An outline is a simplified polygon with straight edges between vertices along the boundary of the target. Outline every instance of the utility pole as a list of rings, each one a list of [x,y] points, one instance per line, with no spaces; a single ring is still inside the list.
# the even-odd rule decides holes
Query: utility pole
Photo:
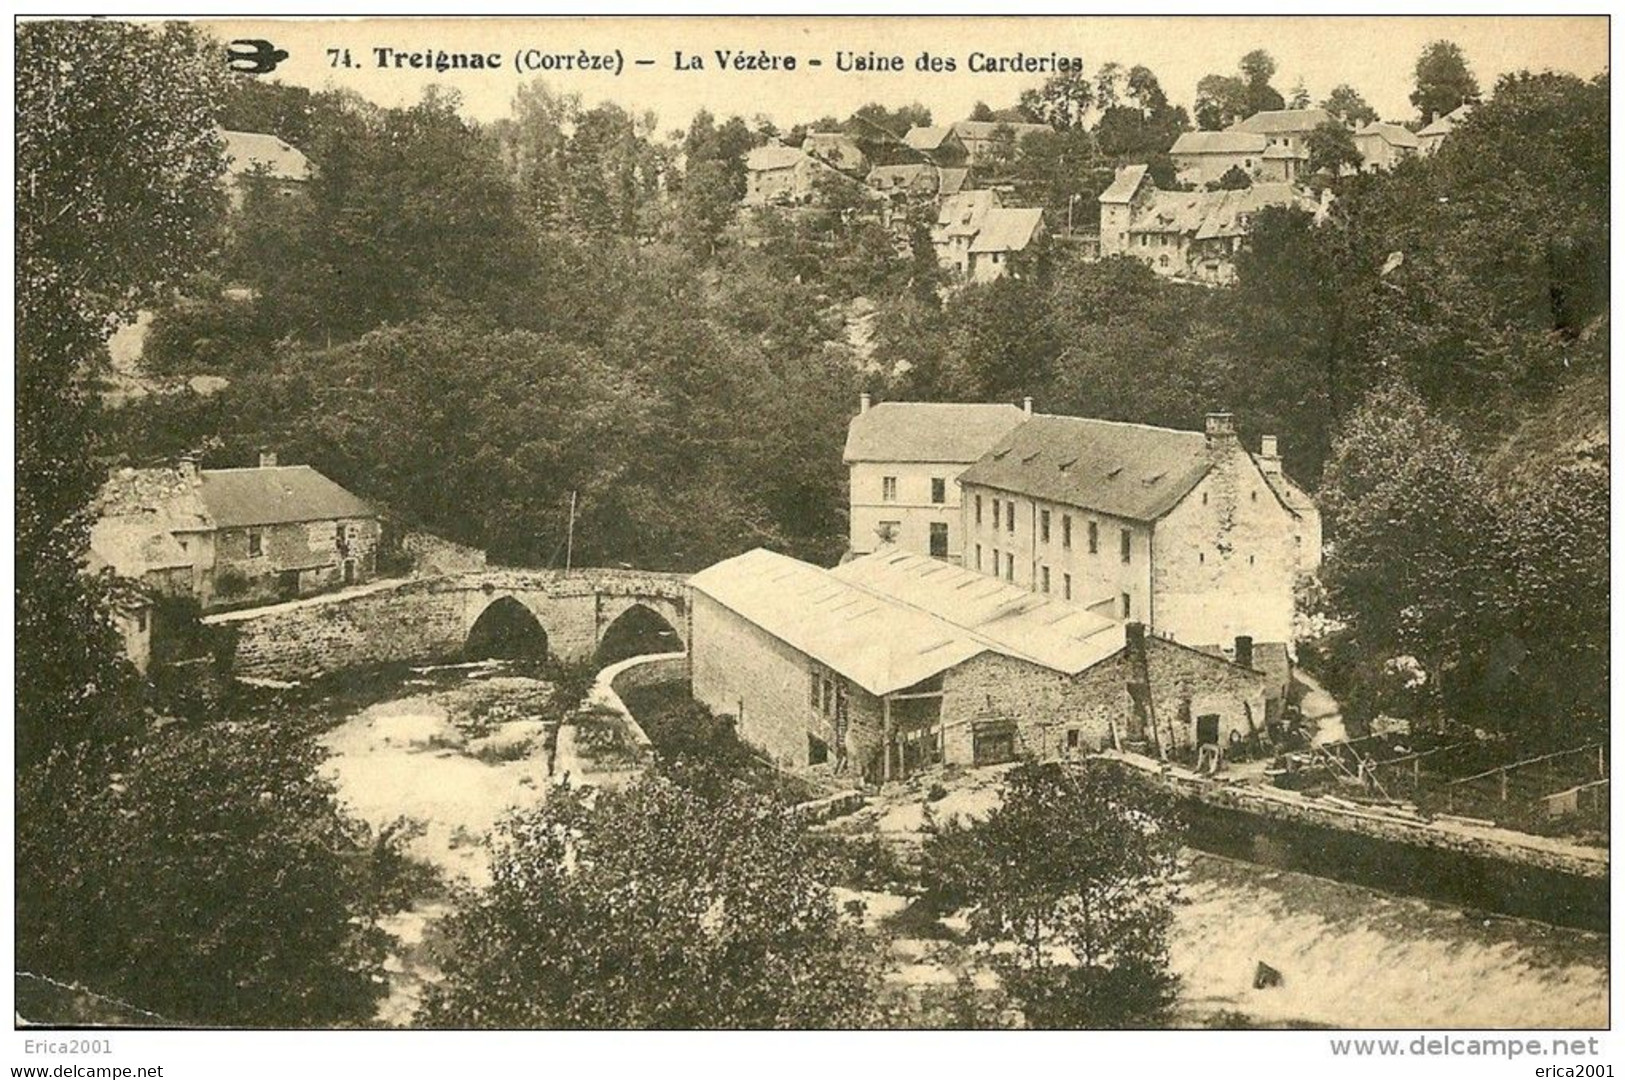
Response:
[[[570,502],[569,517],[567,531],[566,570],[568,571],[572,568],[573,558],[573,537],[574,521],[576,510],[577,492],[573,489],[570,495]]]

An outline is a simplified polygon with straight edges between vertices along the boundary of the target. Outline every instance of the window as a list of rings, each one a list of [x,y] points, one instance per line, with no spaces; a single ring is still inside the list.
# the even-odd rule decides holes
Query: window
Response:
[[[1007,552],[1005,556],[1005,575],[1007,581],[1014,581],[1014,562],[1013,553]]]
[[[1013,533],[1015,530],[1015,512],[1016,508],[1013,501],[1006,501],[1006,525],[1007,531]]]
[[[1001,501],[997,498],[992,499],[992,510],[993,526],[995,530],[998,528],[1001,514]]]
[[[982,496],[978,493],[974,498],[974,516],[975,524],[979,526],[982,524],[983,516],[983,509]]]
[[[1131,530],[1125,528],[1120,530],[1120,554],[1122,563],[1127,564],[1131,562],[1132,544],[1132,534]]]
[[[1079,729],[1073,728],[1068,728],[1066,734],[1066,745],[1068,750],[1077,750],[1080,745],[1080,734]]]
[[[1072,527],[1070,515],[1063,514],[1062,519],[1062,545],[1064,549],[1070,549],[1072,542]]]
[[[256,529],[250,529],[247,534],[248,556],[257,557],[263,555],[263,531]]]
[[[828,745],[823,741],[810,734],[808,734],[808,765],[819,765],[827,762],[829,755]]]
[[[1042,542],[1047,543],[1050,541],[1050,510],[1044,510],[1040,512],[1040,533]]]
[[[938,505],[946,502],[946,479],[935,477],[931,479],[931,502]]]
[[[1050,591],[1051,584],[1050,573],[1050,568],[1044,565],[1041,569],[1041,591],[1047,595]]]
[[[947,558],[949,542],[948,537],[948,524],[941,522],[931,522],[929,528],[929,554],[936,558]]]
[[[1088,524],[1088,550],[1090,554],[1098,554],[1099,533],[1098,523],[1091,520]]]
[[[1068,600],[1072,600],[1072,579],[1070,573],[1065,573],[1063,576],[1063,599]]]
[[[809,705],[813,712],[822,712],[822,696],[823,680],[820,672],[815,670],[809,672]]]
[[[897,497],[897,478],[893,476],[885,476],[882,481],[882,495],[883,501],[892,502],[896,501]]]
[[[975,568],[979,573],[983,568],[983,557],[982,544],[975,544]]]
[[[1000,553],[998,549],[994,548],[991,553],[992,557],[991,566],[991,575],[997,577],[1000,573]]]
[[[1120,598],[1122,613],[1122,617],[1126,620],[1132,617],[1132,609],[1131,598],[1128,593],[1122,593]]]
[[[1256,489],[1251,492],[1251,501],[1256,503],[1258,499],[1258,493]]]
[[[139,610],[135,613],[135,628],[138,633],[143,633],[147,631],[148,627],[148,611],[144,608]]]

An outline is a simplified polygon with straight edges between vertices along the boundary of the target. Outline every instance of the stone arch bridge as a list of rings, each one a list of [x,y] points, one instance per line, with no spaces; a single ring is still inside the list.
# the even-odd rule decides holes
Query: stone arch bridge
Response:
[[[246,679],[304,679],[339,670],[378,663],[450,661],[497,653],[515,645],[532,655],[548,654],[571,660],[602,658],[606,649],[671,652],[686,649],[689,638],[689,601],[686,575],[616,569],[532,570],[490,568],[439,577],[385,581],[269,606],[211,614],[202,619],[234,677]]]

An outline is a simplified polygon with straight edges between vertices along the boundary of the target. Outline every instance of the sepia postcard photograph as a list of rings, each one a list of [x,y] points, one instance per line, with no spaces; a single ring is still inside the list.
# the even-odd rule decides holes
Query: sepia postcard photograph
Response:
[[[1315,16],[1108,16],[24,17],[14,22],[14,542],[11,1076],[264,1076],[310,1032],[344,1029],[349,1064],[300,1064],[307,1076],[368,1075],[372,1043],[397,1076],[446,1075],[515,1033],[736,1030],[1132,1032],[1137,1063],[1163,1052],[1285,1054],[1260,1074],[1610,1076],[1610,99],[1609,16]],[[827,1034],[805,1047],[819,1073],[859,1051]],[[1062,1043],[1075,1072],[1104,1035]],[[1038,1044],[1009,1036],[989,1068]],[[875,1068],[911,1068],[883,1038]]]

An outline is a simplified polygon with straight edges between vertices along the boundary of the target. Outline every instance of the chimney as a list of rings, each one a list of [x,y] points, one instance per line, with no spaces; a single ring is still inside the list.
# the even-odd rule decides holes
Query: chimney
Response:
[[[196,458],[189,455],[179,458],[178,469],[181,479],[189,483],[196,483],[199,478],[199,470]]]
[[[277,466],[278,461],[276,452],[265,447],[259,448],[259,468],[273,468]]]
[[[1273,435],[1266,435],[1261,437],[1259,463],[1263,472],[1268,475],[1280,475],[1282,471],[1277,437]]]
[[[871,395],[868,391],[860,392],[860,407],[859,409],[860,415],[867,412],[871,406],[872,402]]]
[[[1246,635],[1239,635],[1235,638],[1234,651],[1234,661],[1237,665],[1248,668],[1253,668],[1253,637]]]
[[[1132,648],[1143,650],[1145,638],[1145,623],[1138,621],[1130,621],[1125,624],[1125,642]]]
[[[1236,440],[1233,417],[1229,412],[1216,412],[1206,414],[1205,427],[1206,441],[1210,456],[1216,459],[1227,457],[1235,445]]]
[[[1023,398],[1023,411],[1026,416],[1031,417],[1033,413],[1033,397],[1028,395]]]

